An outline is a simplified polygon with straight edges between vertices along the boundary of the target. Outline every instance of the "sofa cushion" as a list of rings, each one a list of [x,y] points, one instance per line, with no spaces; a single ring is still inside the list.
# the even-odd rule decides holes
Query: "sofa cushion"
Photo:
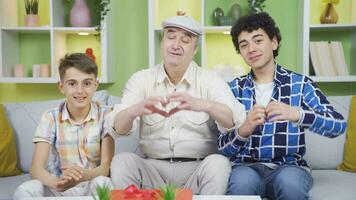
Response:
[[[13,199],[13,194],[16,188],[21,184],[26,181],[30,180],[31,178],[29,174],[25,174],[23,175],[8,177],[1,177],[0,180],[0,200],[8,200]]]
[[[32,157],[34,146],[32,139],[41,117],[44,112],[49,109],[57,106],[65,99],[57,99],[59,100],[41,101],[36,102],[16,103],[9,103],[5,105],[6,112],[11,125],[13,128],[15,135],[17,150],[19,159],[20,169],[25,172],[29,172],[31,164]],[[98,101],[102,104],[106,105],[107,103],[108,95],[107,91],[96,91],[93,97],[93,101]]]
[[[17,167],[17,157],[15,141],[12,128],[11,127],[7,118],[4,108],[2,104],[0,104],[0,177],[7,176],[12,176],[21,174],[21,172]]]
[[[351,102],[350,110],[349,115],[347,131],[346,140],[344,151],[343,162],[338,167],[338,169],[351,172],[356,172],[356,121],[356,96],[353,96]]]
[[[346,135],[347,134],[343,134],[335,138],[330,138],[324,137],[306,130],[306,153],[304,158],[307,160],[309,166],[310,166],[314,169],[336,169],[337,165],[341,163],[343,156],[344,147]],[[349,107],[351,99],[351,96],[335,96],[333,97],[328,97],[328,99],[335,109],[343,115],[346,120],[349,114]]]
[[[356,191],[355,187],[356,179],[356,174],[352,173],[334,170],[312,170],[312,176],[314,180],[313,186],[309,193],[311,200],[354,200],[356,196]]]

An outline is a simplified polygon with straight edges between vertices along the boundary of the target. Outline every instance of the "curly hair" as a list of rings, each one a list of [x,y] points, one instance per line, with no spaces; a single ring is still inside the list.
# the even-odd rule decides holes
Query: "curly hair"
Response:
[[[241,17],[237,22],[231,29],[230,35],[231,35],[233,43],[237,52],[240,53],[238,37],[241,33],[241,32],[246,31],[250,33],[255,30],[257,30],[260,28],[265,31],[268,36],[271,40],[275,37],[276,37],[278,44],[278,45],[277,49],[273,51],[274,58],[278,55],[278,51],[280,46],[281,38],[280,30],[279,29],[276,25],[273,19],[268,14],[264,12],[259,12],[261,13],[252,14]]]
[[[98,68],[95,62],[90,58],[83,53],[75,53],[71,54],[67,54],[64,58],[60,59],[59,68],[60,81],[61,79],[63,81],[66,70],[70,68],[74,68],[82,72],[89,74],[94,74],[96,78],[98,74]]]

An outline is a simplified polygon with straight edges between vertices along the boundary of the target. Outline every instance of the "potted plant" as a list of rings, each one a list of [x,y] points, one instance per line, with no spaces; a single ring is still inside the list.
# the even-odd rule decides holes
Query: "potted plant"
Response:
[[[252,14],[253,13],[258,13],[263,11],[263,9],[265,6],[264,4],[265,0],[248,0],[248,4],[250,11],[248,11]]]
[[[39,26],[39,19],[38,12],[39,0],[24,0],[26,14],[24,17],[24,25],[27,26],[33,27],[35,26]]]

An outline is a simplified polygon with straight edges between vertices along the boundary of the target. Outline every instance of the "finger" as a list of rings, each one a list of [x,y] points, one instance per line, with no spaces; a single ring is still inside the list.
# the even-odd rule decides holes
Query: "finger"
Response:
[[[81,176],[82,178],[81,174],[80,174],[73,170],[67,170],[66,172],[66,176],[68,176],[76,180],[76,181],[80,180]]]
[[[171,109],[168,114],[169,114],[169,116],[174,114],[179,111],[181,110],[177,107],[176,107],[172,109]]]
[[[162,110],[155,107],[152,108],[152,113],[156,113],[161,115],[165,117],[169,116],[169,114],[165,111]]]

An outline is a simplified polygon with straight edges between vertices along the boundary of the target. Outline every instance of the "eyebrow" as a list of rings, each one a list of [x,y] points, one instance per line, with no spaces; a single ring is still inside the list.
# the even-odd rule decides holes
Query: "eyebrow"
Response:
[[[263,34],[257,34],[253,36],[252,35],[252,39],[255,39],[257,37],[261,37],[259,36],[263,37]],[[244,42],[247,42],[247,40],[242,40],[237,44],[240,44]]]
[[[76,82],[80,82],[80,80],[73,79],[70,79],[65,81],[66,82],[75,81]],[[82,82],[90,80],[90,81],[94,81],[94,79],[92,78],[89,78],[82,80]]]

